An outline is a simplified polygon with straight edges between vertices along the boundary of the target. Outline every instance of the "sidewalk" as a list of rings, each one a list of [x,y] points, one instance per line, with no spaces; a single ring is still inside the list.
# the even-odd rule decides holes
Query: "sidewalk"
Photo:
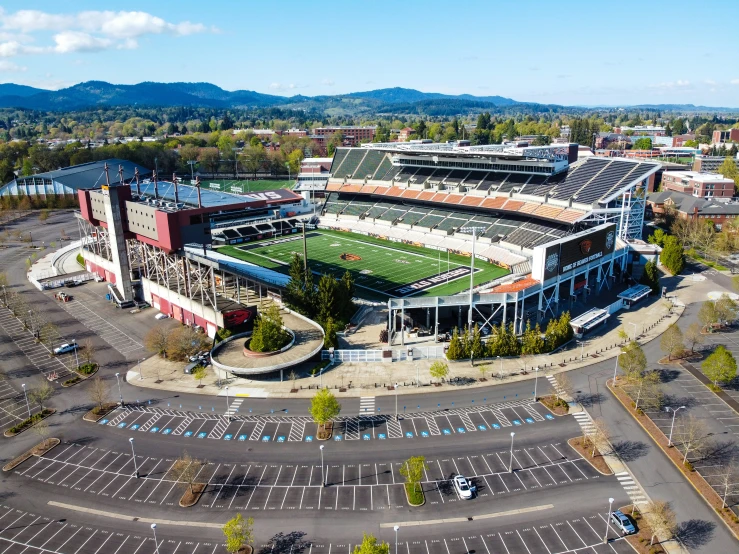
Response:
[[[618,336],[619,329],[624,328],[631,336],[636,325],[640,344],[647,343],[660,335],[682,315],[685,304],[706,298],[706,282],[683,278],[673,295],[676,305],[668,315],[664,300],[651,298],[647,304],[635,309],[621,311],[611,317],[618,324],[611,323],[608,333],[587,339],[583,348],[573,342],[567,350],[547,355],[533,356],[528,359],[519,357],[502,359],[476,360],[473,368],[468,360],[449,363],[449,379],[466,380],[465,387],[484,387],[533,379],[536,375],[530,368],[540,367],[539,377],[580,368],[605,359],[613,359],[619,354],[622,341]],[[319,383],[334,390],[338,397],[391,395],[395,392],[386,388],[397,382],[402,386],[404,394],[450,391],[453,385],[430,386],[429,367],[434,360],[416,359],[412,361],[365,363],[346,362],[326,369],[322,377],[311,377],[304,367],[295,383],[298,393],[289,393],[293,387],[287,369],[283,374],[284,381],[280,382],[279,375],[254,379],[228,377],[229,393],[260,397],[312,398]],[[183,374],[184,364],[171,362],[153,357],[140,364],[145,378],[139,382],[138,368],[132,368],[127,378],[138,385],[155,389],[215,395],[226,394],[221,390],[226,376],[222,371],[218,377],[212,370],[199,390],[193,377]],[[486,365],[485,382],[480,381],[482,365]],[[161,383],[155,383],[158,369]],[[418,377],[422,386],[415,386]],[[524,361],[527,373],[522,373]],[[338,392],[345,387],[347,392]]]

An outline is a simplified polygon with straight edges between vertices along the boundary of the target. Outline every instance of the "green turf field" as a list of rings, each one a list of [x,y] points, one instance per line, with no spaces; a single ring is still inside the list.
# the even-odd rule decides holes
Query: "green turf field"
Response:
[[[447,280],[444,274],[440,283],[418,291],[399,292],[394,289],[451,271],[469,267],[470,258],[459,255],[448,255],[431,249],[393,242],[357,234],[334,231],[317,230],[309,232],[307,240],[308,257],[311,270],[316,274],[328,273],[340,277],[347,269],[351,272],[358,287],[364,287],[373,299],[379,296],[435,296],[455,294],[469,288],[469,273]],[[295,240],[273,243],[273,241],[283,241],[286,237],[236,246],[220,247],[218,252],[285,273],[294,252],[301,254],[303,250],[302,235],[291,235]],[[475,284],[481,284],[506,275],[509,271],[496,265],[476,260]],[[362,258],[357,260],[341,259],[342,253]]]
[[[292,188],[294,181],[288,180],[238,180],[216,179],[207,179],[203,181],[202,186],[208,189],[239,194],[269,190]]]

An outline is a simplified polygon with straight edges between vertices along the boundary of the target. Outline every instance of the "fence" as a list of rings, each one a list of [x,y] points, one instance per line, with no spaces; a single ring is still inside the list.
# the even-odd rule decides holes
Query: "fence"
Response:
[[[73,278],[56,280],[52,281],[47,281],[40,284],[41,287],[45,290],[60,288],[64,286],[66,281],[73,281],[78,284],[84,282],[94,279],[94,274],[90,273],[83,273],[85,274],[75,275]]]
[[[350,362],[379,362],[383,361],[382,355],[383,351],[381,350],[334,350],[333,355],[333,361]],[[331,359],[329,350],[322,350],[321,360],[327,360]]]

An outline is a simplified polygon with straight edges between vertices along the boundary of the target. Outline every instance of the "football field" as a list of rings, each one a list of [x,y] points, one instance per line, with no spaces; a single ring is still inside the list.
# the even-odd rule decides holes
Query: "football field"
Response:
[[[400,297],[414,295],[445,295],[458,293],[469,287],[470,257],[441,252],[417,246],[393,242],[357,234],[336,231],[316,230],[308,233],[306,242],[310,269],[316,274],[331,274],[340,278],[346,270],[351,272],[357,285],[376,295]],[[294,253],[303,254],[302,233],[242,245],[220,247],[219,252],[285,273]],[[475,285],[509,274],[507,269],[479,260],[475,260]]]
[[[204,179],[202,182],[202,187],[223,192],[242,194],[247,194],[253,192],[290,188],[294,185],[294,180],[242,180],[220,179]]]

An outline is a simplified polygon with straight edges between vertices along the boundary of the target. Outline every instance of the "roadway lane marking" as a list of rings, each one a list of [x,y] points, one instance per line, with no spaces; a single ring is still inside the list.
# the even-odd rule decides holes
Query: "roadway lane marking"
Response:
[[[460,523],[470,521],[470,518],[463,517],[457,518],[449,518],[432,520],[418,521],[393,522],[380,524],[380,528],[392,528],[396,525],[400,527],[409,527],[441,524],[448,523]],[[472,518],[473,521],[478,520],[495,518],[553,509],[555,505],[549,504],[543,505],[486,514],[477,515]]]
[[[163,525],[202,527],[207,528],[222,529],[223,524],[215,523],[200,522],[189,520],[164,520],[160,518],[149,518],[132,516],[118,513],[100,510],[69,504],[53,501],[48,501],[47,504],[51,506],[108,518],[147,523],[155,523]]]

